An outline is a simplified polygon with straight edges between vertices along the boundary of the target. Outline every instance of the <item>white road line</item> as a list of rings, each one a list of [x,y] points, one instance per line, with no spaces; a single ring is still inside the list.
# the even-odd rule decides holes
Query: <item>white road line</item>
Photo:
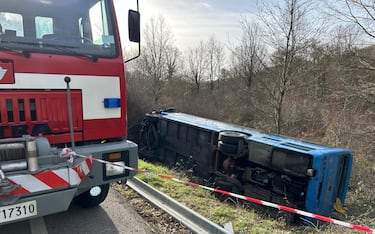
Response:
[[[29,222],[31,233],[32,234],[48,234],[47,228],[46,227],[45,222],[43,217],[37,217],[39,218],[30,219]]]

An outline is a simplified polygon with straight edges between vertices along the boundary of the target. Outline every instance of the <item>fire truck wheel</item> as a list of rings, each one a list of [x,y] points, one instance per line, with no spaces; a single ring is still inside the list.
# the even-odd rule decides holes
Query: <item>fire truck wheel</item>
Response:
[[[107,196],[109,189],[109,184],[104,184],[97,187],[100,187],[100,189],[95,190],[99,192],[100,193],[92,195],[93,191],[92,193],[91,189],[77,196],[74,200],[75,203],[80,206],[86,208],[95,207],[97,206],[104,201]],[[91,194],[90,192],[91,190]]]

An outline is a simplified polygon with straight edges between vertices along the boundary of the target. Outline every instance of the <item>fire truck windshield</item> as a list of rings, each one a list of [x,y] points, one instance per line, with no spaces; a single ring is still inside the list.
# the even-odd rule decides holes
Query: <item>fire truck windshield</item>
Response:
[[[11,52],[17,51],[21,54],[36,53],[45,53],[60,54],[78,56],[84,56],[89,58],[108,57],[117,57],[119,45],[116,42],[116,33],[113,19],[112,2],[108,0],[5,0],[0,1],[0,2],[0,50]]]

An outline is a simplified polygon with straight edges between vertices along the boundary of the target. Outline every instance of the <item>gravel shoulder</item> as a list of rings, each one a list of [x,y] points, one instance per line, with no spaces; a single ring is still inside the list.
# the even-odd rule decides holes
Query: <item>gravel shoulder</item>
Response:
[[[148,224],[152,229],[154,233],[189,234],[192,232],[176,220],[165,212],[155,207],[144,199],[130,188],[126,185],[113,185],[111,189],[116,190],[118,195],[123,197],[127,203],[132,206],[135,212],[137,212],[137,216],[141,216]]]

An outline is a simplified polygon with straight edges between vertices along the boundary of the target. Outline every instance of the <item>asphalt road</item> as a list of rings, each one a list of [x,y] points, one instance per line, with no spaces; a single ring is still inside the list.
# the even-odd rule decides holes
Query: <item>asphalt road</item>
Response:
[[[127,202],[118,192],[111,188],[107,198],[99,207],[85,209],[72,205],[68,211],[44,217],[12,224],[0,226],[0,234],[83,234],[123,234],[134,233],[145,234],[156,233],[149,225]]]

